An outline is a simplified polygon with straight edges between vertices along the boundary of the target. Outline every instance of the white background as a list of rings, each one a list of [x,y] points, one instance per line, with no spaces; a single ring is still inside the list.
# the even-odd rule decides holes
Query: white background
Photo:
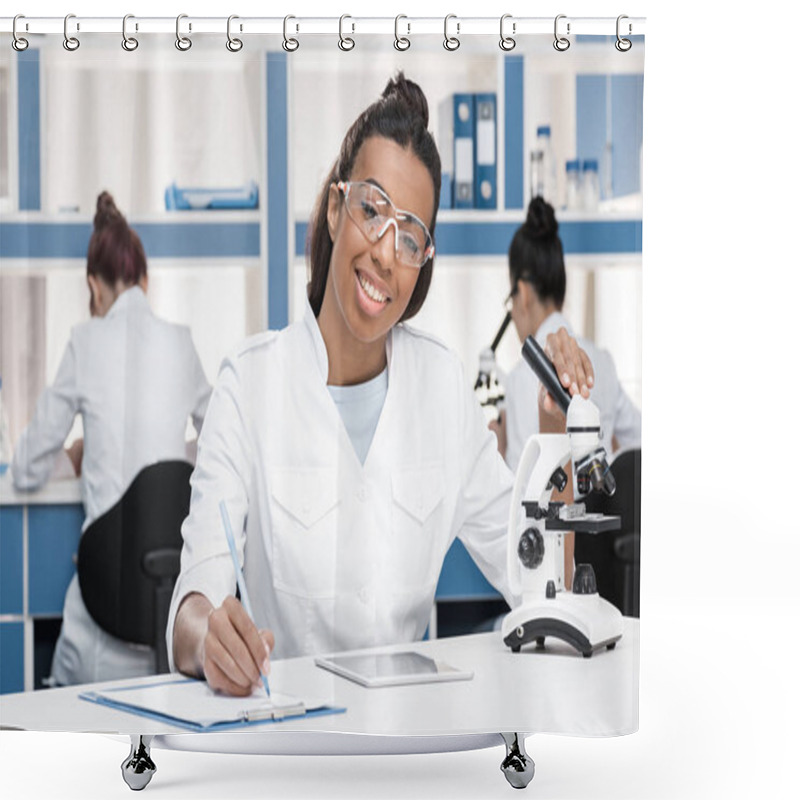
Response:
[[[644,440],[640,732],[610,741],[538,736],[527,741],[538,772],[526,795],[538,798],[638,798],[797,797],[800,702],[797,659],[800,624],[800,523],[793,503],[800,441],[797,423],[798,255],[795,237],[798,189],[795,44],[799,29],[797,5],[784,3],[728,4],[724,17],[711,15],[704,5],[679,0],[663,4],[591,2],[508,2],[501,8],[486,3],[407,0],[397,5],[349,1],[345,6],[298,0],[279,6],[238,0],[234,5],[138,0],[125,7],[116,2],[28,2],[3,13],[170,16],[183,12],[206,15],[441,15],[481,16],[500,15],[647,16],[644,155]],[[301,759],[154,752],[159,769],[147,796],[176,798],[337,797],[346,798],[509,797],[512,792],[497,769],[503,753],[498,749],[453,755]],[[100,735],[1,733],[0,777],[4,797],[104,798],[129,795],[118,770],[128,748]]]

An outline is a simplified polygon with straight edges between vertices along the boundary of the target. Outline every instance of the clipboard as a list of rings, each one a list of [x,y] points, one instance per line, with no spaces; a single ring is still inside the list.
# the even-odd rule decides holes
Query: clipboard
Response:
[[[245,698],[229,696],[213,691],[206,682],[177,675],[173,680],[150,684],[141,683],[82,693],[80,699],[199,732],[216,732],[255,725],[274,723],[292,719],[342,713],[347,709],[335,707],[317,699],[303,698],[273,692],[271,698],[260,692]]]

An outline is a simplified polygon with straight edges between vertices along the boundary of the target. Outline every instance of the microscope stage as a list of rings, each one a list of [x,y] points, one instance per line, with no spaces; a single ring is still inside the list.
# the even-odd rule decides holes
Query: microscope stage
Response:
[[[572,531],[592,534],[621,529],[621,518],[618,516],[606,516],[599,514],[587,514],[583,516],[565,520],[559,519],[547,520],[545,524],[546,530],[559,531]]]

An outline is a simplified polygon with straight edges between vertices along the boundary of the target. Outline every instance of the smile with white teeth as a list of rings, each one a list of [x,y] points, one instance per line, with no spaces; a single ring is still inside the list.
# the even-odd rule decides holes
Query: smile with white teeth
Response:
[[[360,271],[358,274],[358,279],[361,286],[367,295],[372,299],[377,302],[383,303],[387,302],[386,296],[380,293],[377,289]]]

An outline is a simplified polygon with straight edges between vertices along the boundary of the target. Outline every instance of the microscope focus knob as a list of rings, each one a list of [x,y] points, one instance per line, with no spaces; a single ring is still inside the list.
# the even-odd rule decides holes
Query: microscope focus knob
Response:
[[[563,492],[568,482],[568,477],[563,468],[559,467],[552,473],[549,481],[558,492]]]
[[[518,546],[518,555],[522,564],[529,569],[534,569],[542,564],[544,556],[544,540],[542,534],[535,528],[529,528],[521,535]]]
[[[577,564],[573,578],[572,591],[574,595],[589,595],[597,593],[597,586],[595,573],[591,564]]]

